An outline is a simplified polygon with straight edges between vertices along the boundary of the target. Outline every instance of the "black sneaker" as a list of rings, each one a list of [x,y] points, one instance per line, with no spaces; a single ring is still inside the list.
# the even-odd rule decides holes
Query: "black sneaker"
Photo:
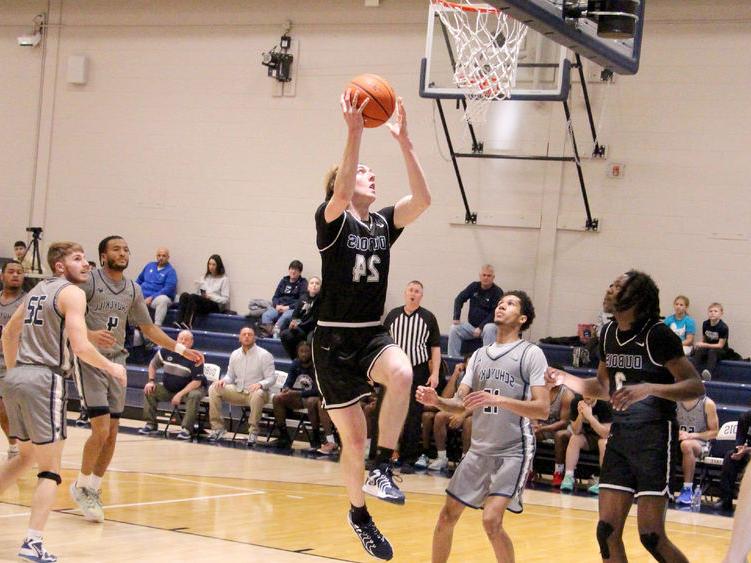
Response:
[[[372,556],[384,560],[391,560],[393,556],[393,550],[389,542],[381,533],[376,526],[372,519],[368,523],[360,525],[354,523],[351,518],[351,514],[348,513],[348,521],[351,526],[360,540],[366,552]]]
[[[79,418],[75,421],[75,425],[78,427],[86,427],[90,426],[89,418],[85,412],[81,412],[79,415]]]
[[[366,493],[385,501],[400,505],[405,503],[405,496],[394,482],[395,478],[390,464],[384,463],[371,470],[365,483],[362,490]],[[397,477],[398,481],[402,479]]]
[[[414,474],[415,472],[415,467],[411,464],[406,462],[401,465],[400,469],[400,473],[403,474]]]

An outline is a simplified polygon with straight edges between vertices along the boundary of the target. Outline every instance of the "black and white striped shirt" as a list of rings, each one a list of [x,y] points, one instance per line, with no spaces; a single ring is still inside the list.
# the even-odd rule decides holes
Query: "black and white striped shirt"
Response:
[[[420,307],[409,315],[403,307],[397,307],[389,312],[384,321],[384,325],[397,345],[404,350],[413,366],[427,363],[431,356],[431,348],[440,346],[440,330],[435,316],[429,310]]]

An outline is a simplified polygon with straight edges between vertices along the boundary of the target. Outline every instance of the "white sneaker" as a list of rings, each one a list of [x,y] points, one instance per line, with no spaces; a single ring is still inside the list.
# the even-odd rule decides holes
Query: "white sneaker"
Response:
[[[218,429],[212,431],[209,436],[208,439],[209,442],[216,442],[220,441],[226,432],[224,429]]]
[[[422,454],[413,465],[416,469],[425,469],[429,466],[430,461],[426,455]]]
[[[258,435],[256,432],[252,432],[248,434],[247,442],[247,446],[251,447],[255,445],[257,443]]]
[[[76,503],[83,514],[86,520],[94,522],[102,522],[104,518],[103,510],[97,493],[87,488],[79,488],[73,482],[69,489],[72,498]]]
[[[191,433],[187,430],[183,429],[176,435],[176,439],[180,440],[189,441],[193,438],[192,437]]]
[[[711,381],[712,377],[712,375],[710,371],[706,369],[704,369],[701,373],[701,377],[703,381]]]
[[[448,465],[448,459],[445,457],[442,458],[440,457],[428,463],[427,469],[431,471],[441,471],[447,469]]]

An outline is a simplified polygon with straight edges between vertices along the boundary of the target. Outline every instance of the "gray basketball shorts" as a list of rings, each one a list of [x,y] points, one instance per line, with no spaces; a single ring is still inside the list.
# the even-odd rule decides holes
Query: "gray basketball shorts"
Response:
[[[9,420],[10,436],[23,441],[30,441],[34,444],[41,445],[63,440],[67,437],[66,424],[66,411],[67,401],[65,379],[59,374],[52,371],[48,366],[22,365],[8,371],[5,380],[5,394],[3,399]]]
[[[507,509],[512,512],[519,513],[523,511],[522,500],[522,494],[528,472],[532,462],[533,455],[496,456],[477,454],[470,449],[456,470],[446,490],[447,494],[468,507],[482,509],[488,496],[504,496],[512,499]]]
[[[75,360],[75,379],[79,394],[90,418],[108,414],[113,418],[118,418],[122,415],[125,405],[126,388],[111,378],[107,373],[81,361]],[[109,358],[114,362],[125,365],[125,357]]]

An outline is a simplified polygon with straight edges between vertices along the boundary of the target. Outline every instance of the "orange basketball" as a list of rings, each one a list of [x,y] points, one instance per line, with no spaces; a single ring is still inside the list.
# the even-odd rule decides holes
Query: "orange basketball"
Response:
[[[396,97],[393,89],[385,79],[375,74],[361,74],[352,79],[346,88],[358,91],[358,107],[366,97],[370,99],[363,112],[364,122],[364,126],[368,128],[378,127],[384,123],[390,118],[394,111],[396,103]]]

